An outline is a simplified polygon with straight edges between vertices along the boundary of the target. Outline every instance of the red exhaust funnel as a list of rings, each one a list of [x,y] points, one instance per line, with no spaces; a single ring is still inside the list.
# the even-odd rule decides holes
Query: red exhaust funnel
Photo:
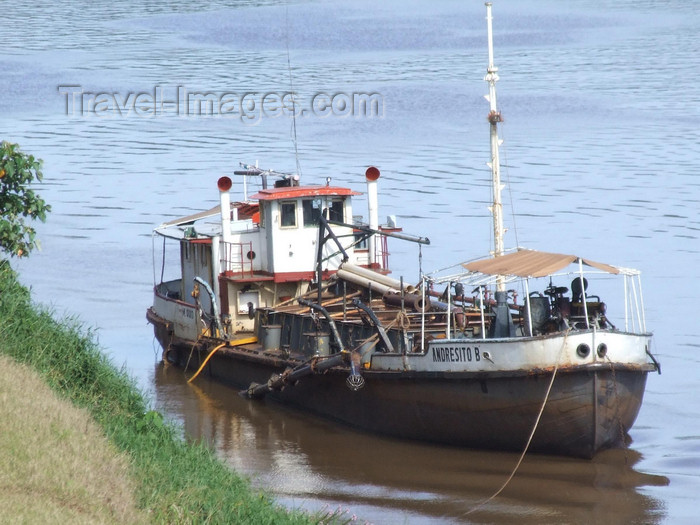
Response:
[[[232,185],[232,181],[229,177],[225,176],[220,178],[219,177],[217,184],[219,190],[223,192],[228,191],[231,189]]]
[[[370,181],[377,181],[380,176],[380,171],[376,167],[370,166],[366,171],[365,175],[367,180]]]

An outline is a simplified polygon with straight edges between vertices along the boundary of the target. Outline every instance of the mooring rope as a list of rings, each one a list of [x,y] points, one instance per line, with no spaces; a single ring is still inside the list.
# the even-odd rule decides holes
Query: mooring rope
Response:
[[[189,355],[183,371],[183,375],[188,370],[189,366],[189,364],[193,355],[195,347],[196,347],[199,342],[201,338],[201,333],[193,343],[192,343]]]
[[[554,368],[550,382],[547,389],[545,397],[541,406],[537,417],[524,449],[511,473],[499,489],[492,495],[475,506],[464,514],[465,516],[471,514],[485,505],[497,497],[507,486],[514,477],[522,462],[529,448],[542,416],[545,407],[548,401],[555,378],[557,374],[560,359],[568,337],[570,330],[569,328],[565,334],[564,340],[560,349]]]

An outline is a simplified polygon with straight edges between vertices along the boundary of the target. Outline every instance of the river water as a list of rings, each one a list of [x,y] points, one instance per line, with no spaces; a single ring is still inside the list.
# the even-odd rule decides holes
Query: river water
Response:
[[[404,231],[430,237],[432,244],[421,252],[413,244],[391,244],[394,273],[415,281],[419,273],[487,254],[490,244],[488,148],[485,8],[481,2],[337,2],[217,1],[29,2],[1,2],[4,21],[0,37],[0,135],[45,160],[45,180],[38,190],[54,208],[47,223],[38,227],[43,249],[15,265],[37,299],[98,329],[99,339],[115,363],[126,367],[160,410],[181,424],[190,438],[207,440],[229,464],[272,492],[283,504],[309,509],[334,509],[376,523],[695,523],[700,480],[700,407],[694,400],[700,377],[698,322],[691,317],[700,288],[700,138],[697,123],[700,116],[700,14],[693,2],[650,0],[494,1],[494,25],[499,104],[505,119],[502,131],[508,245],[574,253],[643,270],[648,325],[655,333],[654,351],[662,363],[663,375],[651,375],[629,450],[604,452],[591,461],[528,455],[506,490],[481,508],[469,512],[503,484],[518,460],[517,454],[476,452],[376,438],[268,404],[244,401],[233,391],[203,380],[188,386],[181,371],[159,365],[160,351],[145,320],[154,278],[151,231],[155,224],[217,204],[216,179],[246,162],[284,171],[295,171],[294,128],[285,94],[295,90],[297,149],[303,181],[321,183],[328,177],[361,191],[366,166],[379,166],[381,215],[395,214]],[[379,116],[348,105],[362,94],[378,98]],[[185,106],[186,93],[210,93],[211,105]]]

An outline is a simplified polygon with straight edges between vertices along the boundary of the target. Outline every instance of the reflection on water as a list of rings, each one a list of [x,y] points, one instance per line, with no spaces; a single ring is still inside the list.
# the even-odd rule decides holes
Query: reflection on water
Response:
[[[519,458],[516,454],[472,451],[380,438],[348,429],[272,403],[245,400],[230,388],[199,377],[195,384],[188,384],[181,369],[161,364],[154,369],[156,404],[183,424],[188,437],[210,443],[233,468],[250,475],[259,485],[270,487],[281,499],[310,509],[343,506],[369,520],[379,522],[408,520],[414,524],[433,520],[510,523],[515,519],[522,523],[659,523],[663,517],[663,504],[637,489],[649,486],[666,486],[670,481],[664,476],[646,474],[634,469],[641,456],[635,450],[617,450],[601,453],[592,461],[532,455],[528,456],[504,492],[488,504],[468,515],[469,511],[496,491],[507,478]]]

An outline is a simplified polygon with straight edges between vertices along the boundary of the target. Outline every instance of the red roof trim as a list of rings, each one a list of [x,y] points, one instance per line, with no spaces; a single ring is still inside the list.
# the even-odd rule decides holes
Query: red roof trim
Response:
[[[266,201],[286,199],[293,199],[305,197],[328,196],[347,196],[360,195],[362,194],[346,188],[325,186],[297,186],[295,187],[288,187],[272,188],[264,189],[249,198],[262,201]]]
[[[252,282],[273,281],[277,283],[295,282],[302,281],[313,281],[316,277],[316,271],[284,272],[271,273],[263,272],[256,272],[252,275],[247,272],[242,273],[228,271],[220,274],[220,278],[235,282]],[[327,279],[332,275],[336,273],[334,269],[333,271],[324,270],[322,273],[322,279]]]

